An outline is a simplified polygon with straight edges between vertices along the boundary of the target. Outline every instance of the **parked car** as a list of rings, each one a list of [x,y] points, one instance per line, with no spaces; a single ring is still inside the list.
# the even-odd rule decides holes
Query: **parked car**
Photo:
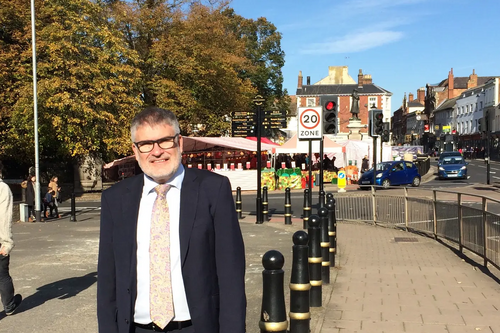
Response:
[[[447,157],[462,157],[462,155],[460,152],[456,151],[446,151],[441,153],[438,159],[438,166],[441,164],[443,159]]]
[[[468,162],[465,162],[462,156],[449,155],[451,156],[446,156],[442,159],[440,163],[438,161],[438,175],[439,179],[446,179],[451,178],[456,179],[458,178],[467,179],[467,168]]]
[[[421,181],[421,177],[415,164],[409,161],[391,161],[387,162],[382,162],[377,164],[376,169],[376,174],[375,185],[383,186],[384,188],[388,188],[392,185],[406,185],[410,184],[415,187],[419,186]],[[368,185],[373,185],[373,168],[362,174],[358,182],[361,189],[369,189]]]

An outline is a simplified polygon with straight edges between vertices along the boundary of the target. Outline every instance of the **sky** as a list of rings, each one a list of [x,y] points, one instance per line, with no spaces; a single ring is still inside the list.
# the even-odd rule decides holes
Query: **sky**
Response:
[[[285,54],[285,64],[283,68],[284,86],[290,95],[295,95],[299,71],[302,71],[305,85],[307,76],[311,77],[312,84],[328,76],[328,66],[348,66],[350,75],[356,82],[359,69],[365,74],[372,74],[373,83],[393,93],[391,107],[393,112],[401,106],[404,94],[413,93],[416,98],[418,88],[445,80],[452,67],[455,77],[468,77],[474,69],[478,76],[500,76],[500,0],[301,0],[233,0],[229,5],[241,16],[254,19],[264,17],[273,24],[282,35],[281,47]]]

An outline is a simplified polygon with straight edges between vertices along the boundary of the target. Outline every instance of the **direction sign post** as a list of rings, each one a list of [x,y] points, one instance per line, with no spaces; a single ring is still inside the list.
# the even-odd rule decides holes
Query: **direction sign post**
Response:
[[[263,212],[261,193],[261,172],[262,166],[261,143],[261,135],[262,131],[261,126],[261,107],[265,100],[261,95],[258,95],[252,100],[256,107],[257,119],[257,187],[256,210],[256,224],[263,224],[263,216],[262,212]]]

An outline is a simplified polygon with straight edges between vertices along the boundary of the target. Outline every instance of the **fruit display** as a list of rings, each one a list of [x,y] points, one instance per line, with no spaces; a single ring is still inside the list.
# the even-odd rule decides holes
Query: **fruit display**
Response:
[[[272,191],[276,190],[276,185],[275,174],[274,170],[272,171],[267,171],[263,170],[263,171],[261,174],[261,187],[267,186],[268,190],[268,191]]]

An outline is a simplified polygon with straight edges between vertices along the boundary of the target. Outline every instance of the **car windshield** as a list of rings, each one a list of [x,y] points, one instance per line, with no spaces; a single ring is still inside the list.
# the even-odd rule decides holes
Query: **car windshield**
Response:
[[[392,164],[392,162],[380,162],[382,163],[378,163],[376,169],[377,167],[377,171],[384,171],[390,169],[390,168]]]
[[[456,156],[451,156],[443,158],[442,163],[443,165],[456,164],[464,164],[465,162],[462,157]]]

